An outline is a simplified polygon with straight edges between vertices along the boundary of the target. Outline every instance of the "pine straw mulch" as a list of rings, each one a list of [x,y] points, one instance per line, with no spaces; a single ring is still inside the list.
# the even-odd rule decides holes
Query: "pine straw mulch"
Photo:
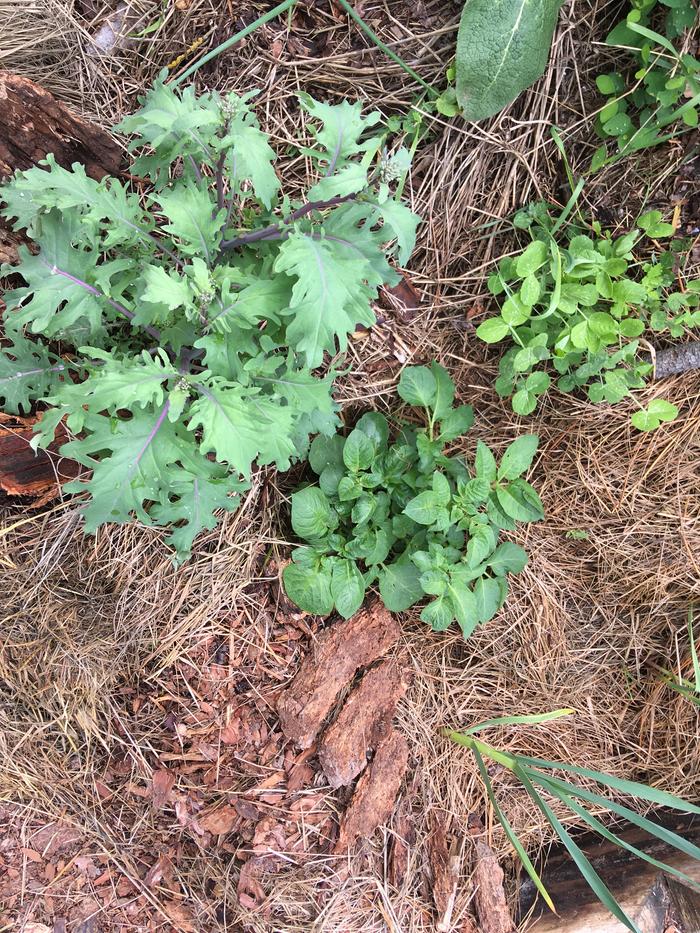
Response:
[[[407,277],[421,301],[384,300],[378,326],[351,343],[351,372],[339,388],[349,419],[367,405],[390,411],[401,366],[437,358],[455,375],[461,400],[473,403],[478,421],[462,447],[470,455],[479,436],[499,451],[525,429],[542,437],[532,479],[544,498],[547,520],[514,535],[532,555],[500,616],[464,644],[456,633],[432,634],[409,612],[396,653],[414,677],[395,721],[412,746],[409,774],[391,821],[344,860],[327,855],[346,794],[328,788],[314,761],[282,741],[272,699],[294,674],[321,623],[293,611],[280,594],[278,568],[287,555],[287,501],[299,475],[259,474],[241,510],[201,539],[191,563],[175,572],[154,529],[106,528],[95,539],[82,536],[76,504],[62,500],[39,510],[7,510],[0,538],[4,600],[0,633],[0,902],[6,905],[0,929],[87,930],[417,931],[435,928],[428,840],[438,820],[462,849],[460,880],[451,929],[465,928],[472,894],[467,826],[470,815],[485,820],[485,837],[506,861],[510,855],[469,756],[440,737],[440,729],[502,715],[574,706],[578,716],[537,728],[499,730],[492,740],[504,747],[637,778],[696,800],[700,795],[697,711],[659,682],[659,667],[687,672],[686,610],[700,592],[699,387],[696,373],[649,387],[640,400],[660,394],[679,405],[681,417],[649,437],[629,429],[629,405],[593,406],[553,391],[535,417],[518,420],[491,390],[498,358],[473,337],[474,319],[488,308],[484,273],[489,262],[516,246],[500,221],[534,196],[566,202],[565,175],[547,126],[559,125],[574,167],[584,168],[597,143],[589,127],[598,100],[592,79],[611,52],[598,44],[621,5],[586,0],[564,5],[549,70],[539,83],[499,117],[479,127],[429,117],[407,193],[424,222]],[[263,4],[136,0],[137,30],[156,24],[146,37],[105,57],[96,55],[89,41],[109,5],[91,0],[32,0],[22,7],[0,0],[0,59],[106,125],[119,116],[160,69],[201,38],[206,49],[263,11]],[[260,117],[281,149],[300,132],[297,88],[335,99],[350,94],[392,113],[407,109],[416,97],[401,71],[374,49],[335,7],[321,1],[271,25],[197,74],[203,86],[261,88]],[[667,208],[677,200],[684,232],[697,227],[697,169],[682,161],[696,141],[686,139],[601,172],[584,187],[581,204],[619,232],[629,228],[642,203]],[[360,10],[375,29],[430,80],[437,82],[453,50],[459,4],[363,2]],[[492,778],[509,818],[534,852],[552,839],[518,788],[496,768]],[[402,878],[394,869],[401,841],[410,843]],[[284,180],[293,188],[306,170],[299,159]],[[584,541],[565,536],[572,528],[588,532]]]

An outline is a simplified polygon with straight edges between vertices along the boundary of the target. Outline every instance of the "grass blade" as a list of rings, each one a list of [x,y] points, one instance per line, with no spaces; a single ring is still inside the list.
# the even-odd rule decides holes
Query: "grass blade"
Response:
[[[576,711],[570,708],[562,708],[547,713],[541,714],[518,715],[498,717],[490,719],[461,731],[462,735],[473,735],[485,728],[493,726],[520,724],[537,724],[549,721],[575,713]]]
[[[525,756],[518,756],[519,764],[546,770],[556,769],[591,779],[603,785],[661,806],[684,812],[700,814],[700,807],[683,800],[670,794],[640,783],[620,778],[590,769],[577,766],[566,763],[556,762]]]
[[[537,792],[523,769],[517,766],[515,772],[531,798],[544,815],[563,843],[587,883],[604,906],[622,923],[633,933],[640,933],[639,929],[623,910],[596,871],[588,859],[563,826],[547,803]]]
[[[676,692],[694,705],[700,707],[700,693],[695,685],[690,682],[685,680],[681,682],[676,681],[673,675],[669,673],[664,678],[665,685]]]
[[[583,819],[592,830],[615,845],[626,850],[662,871],[675,875],[679,880],[695,889],[699,886],[696,881],[672,866],[656,859],[633,845],[622,838],[617,836],[572,797],[565,793],[561,787],[549,787],[550,791],[558,796],[578,815]]]
[[[184,72],[171,82],[176,86],[180,84],[195,73],[198,69],[266,23],[279,16],[294,6],[296,0],[283,0],[279,4],[259,17],[209,52],[193,64]]]
[[[346,12],[360,27],[375,45],[397,64],[426,90],[431,96],[434,99],[440,96],[439,92],[431,85],[427,82],[399,56],[388,47],[359,15],[351,4],[346,0],[338,0],[339,4]]]
[[[547,787],[553,792],[560,791],[603,807],[615,813],[664,842],[695,859],[700,861],[700,848],[693,843],[674,832],[649,820],[629,808],[610,799],[594,793],[580,787],[550,776],[525,768],[527,775],[537,783]]]
[[[627,25],[631,30],[656,43],[665,49],[678,61],[680,57],[678,51],[668,39],[657,32],[647,28],[637,23],[628,21]]]
[[[694,688],[697,693],[700,693],[700,662],[697,651],[693,627],[694,617],[694,610],[692,606],[688,612],[688,631],[690,643],[690,647],[694,676]]]
[[[495,814],[506,835],[521,861],[527,873],[550,909],[556,914],[554,905],[537,871],[531,861],[526,851],[509,822],[507,818],[498,805],[485,764],[478,750],[474,748],[474,753],[487,793]]]

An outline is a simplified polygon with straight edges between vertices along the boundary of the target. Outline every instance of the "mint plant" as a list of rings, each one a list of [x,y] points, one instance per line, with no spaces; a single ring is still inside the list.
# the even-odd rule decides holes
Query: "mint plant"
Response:
[[[475,333],[487,343],[511,342],[500,361],[496,389],[501,396],[511,397],[513,410],[522,416],[532,413],[551,384],[550,365],[558,375],[557,388],[566,393],[585,388],[590,401],[616,403],[644,384],[652,373],[652,362],[640,351],[640,338],[648,326],[659,332],[669,330],[674,336],[697,322],[698,283],[691,283],[685,291],[674,291],[676,252],[664,249],[648,262],[637,262],[632,251],[643,236],[650,240],[671,236],[675,230],[654,210],[639,217],[638,228],[616,239],[595,221],[587,234],[572,226],[566,236],[557,238],[555,224],[546,204],[539,203],[517,213],[513,225],[530,233],[532,241],[518,255],[501,260],[496,271],[488,278],[488,290],[501,301],[499,314],[481,323]],[[632,420],[640,428],[641,413]],[[654,420],[645,421],[647,431]]]
[[[302,200],[282,193],[273,151],[249,103],[254,94],[178,93],[162,77],[143,99],[141,109],[116,128],[131,137],[128,150],[136,155],[127,183],[112,177],[96,183],[78,163],[67,171],[49,157],[42,166],[19,173],[0,190],[4,216],[28,232],[37,250],[22,249],[20,265],[2,271],[20,275],[26,284],[8,294],[0,363],[0,407],[13,413],[45,405],[35,442],[47,446],[63,418],[75,438],[60,449],[91,472],[65,489],[90,494],[84,513],[86,531],[135,518],[148,525],[176,526],[169,538],[179,558],[186,558],[199,531],[216,525],[215,510],[235,508],[255,463],[284,469],[307,453],[310,434],[333,434],[339,421],[332,393],[333,365],[322,376],[313,371],[344,346],[357,324],[373,325],[372,303],[380,285],[399,281],[391,257],[404,264],[412,250],[418,218],[392,194],[391,184],[408,166],[404,149],[388,156],[378,111],[362,116],[360,103],[324,104],[301,94],[301,105],[312,120],[309,144],[299,148],[316,176]]]
[[[543,506],[535,490],[522,478],[532,463],[539,441],[535,435],[521,436],[508,447],[499,465],[488,447],[479,440],[472,469],[461,457],[447,455],[446,448],[472,425],[474,415],[469,405],[454,406],[454,384],[444,368],[433,362],[430,367],[417,366],[404,369],[397,389],[402,400],[421,410],[425,423],[422,428],[400,420],[397,437],[390,443],[390,425],[384,416],[373,411],[362,416],[348,436],[316,437],[311,446],[309,462],[319,481],[292,494],[291,522],[295,532],[307,544],[292,551],[292,561],[282,573],[286,593],[301,609],[325,616],[334,610],[346,618],[361,608],[367,589],[377,581],[382,600],[390,611],[402,611],[427,598],[420,617],[436,631],[447,629],[456,618],[466,639],[479,624],[489,621],[503,604],[508,590],[507,574],[520,572],[528,562],[525,549],[510,541],[499,542],[501,530],[513,531],[518,523],[543,519]]]
[[[662,143],[684,131],[698,126],[700,103],[700,61],[681,49],[683,33],[696,24],[698,13],[695,0],[661,0],[661,8],[657,0],[632,0],[631,8],[624,20],[616,25],[607,37],[607,44],[624,48],[636,65],[632,80],[618,71],[599,75],[596,80],[598,90],[609,99],[596,118],[596,130],[603,139],[613,138],[617,141],[618,156]],[[595,153],[591,167],[595,171],[608,160],[607,146],[603,145]],[[663,6],[664,14],[658,18],[658,27],[663,33],[654,30],[655,14],[660,14]]]

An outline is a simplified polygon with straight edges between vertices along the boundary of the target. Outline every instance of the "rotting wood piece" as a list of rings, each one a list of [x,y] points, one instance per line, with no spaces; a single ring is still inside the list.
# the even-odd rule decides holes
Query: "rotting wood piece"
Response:
[[[583,834],[577,842],[623,909],[635,922],[641,933],[666,933],[668,915],[678,913],[677,933],[696,933],[700,926],[685,928],[680,921],[681,909],[676,909],[683,900],[692,900],[693,891],[684,899],[679,896],[677,888],[687,889],[668,875],[660,875],[658,869],[629,852],[594,834]],[[558,913],[554,916],[537,897],[532,881],[527,880],[521,885],[520,915],[525,918],[534,906],[534,922],[527,928],[534,933],[623,933],[627,929],[598,900],[579,872],[565,848],[557,846],[550,852],[540,873],[544,884],[551,895]],[[615,833],[629,844],[688,876],[700,890],[700,862],[630,823],[615,827]],[[697,845],[700,841],[700,821],[697,816],[659,810],[652,819]]]
[[[28,79],[11,73],[0,72],[0,176],[11,174],[16,169],[27,169],[46,157],[47,153],[53,153],[60,165],[69,166],[76,162],[84,164],[88,175],[98,180],[106,174],[118,174],[122,155],[121,148],[112,136],[103,129],[79,117],[44,88]]]
[[[504,874],[494,853],[488,845],[479,839],[475,844],[475,861],[473,879],[475,894],[474,899],[481,933],[513,933],[515,927],[508,906],[503,884]]]
[[[11,175],[16,170],[29,169],[52,152],[58,164],[68,168],[76,162],[84,164],[88,175],[98,181],[107,174],[118,174],[122,159],[122,149],[108,131],[79,117],[44,88],[24,77],[0,71],[0,180]],[[18,246],[25,242],[21,234],[11,231],[5,221],[0,218],[0,263],[14,264],[18,262]],[[0,301],[0,311],[4,310],[4,303]]]
[[[360,683],[352,692],[345,702],[338,716],[320,739],[318,751],[319,761],[331,787],[337,788],[351,783],[366,766],[368,749],[376,747],[379,740],[388,733],[398,700],[404,693],[406,688],[399,666],[392,660],[385,660],[376,667],[365,673]]]
[[[393,820],[393,838],[391,843],[388,869],[389,879],[392,886],[398,889],[401,887],[409,869],[409,856],[416,839],[415,828],[411,810],[411,800],[415,792],[415,786],[403,796]],[[417,780],[414,776],[414,785]]]
[[[438,920],[435,928],[437,933],[448,933],[452,928],[452,915],[455,903],[459,880],[461,857],[460,847],[457,840],[453,839],[448,843],[446,820],[444,816],[431,813],[430,824],[430,833],[427,840],[427,847],[432,876],[431,883],[432,896],[438,915]]]
[[[82,469],[77,462],[60,456],[57,448],[70,439],[64,425],[59,423],[56,438],[46,450],[33,450],[30,445],[34,432],[31,427],[35,419],[14,419],[3,415],[0,419],[0,503],[3,497],[18,496],[36,499],[31,506],[38,507],[58,496],[61,484],[77,477]]]
[[[360,668],[366,667],[382,655],[398,640],[400,633],[398,624],[388,611],[377,601],[347,620],[333,624],[319,636],[289,687],[285,690],[278,701],[277,710],[284,735],[298,743],[301,748],[307,748],[312,744],[341,689],[349,683]]]
[[[360,836],[367,838],[380,826],[387,822],[390,816],[408,765],[409,750],[407,742],[403,735],[392,729],[389,733],[379,744],[372,762],[359,779],[354,794],[346,811],[341,819],[339,835],[333,851],[337,854],[343,854]]]

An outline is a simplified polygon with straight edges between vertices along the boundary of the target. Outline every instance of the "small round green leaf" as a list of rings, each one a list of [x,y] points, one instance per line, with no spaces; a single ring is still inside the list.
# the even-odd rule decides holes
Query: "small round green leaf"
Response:
[[[511,404],[514,412],[522,416],[528,415],[536,409],[538,401],[537,396],[526,389],[520,389],[512,396]]]
[[[488,344],[500,341],[510,333],[510,329],[507,323],[499,316],[487,320],[481,323],[476,331],[476,336]]]

